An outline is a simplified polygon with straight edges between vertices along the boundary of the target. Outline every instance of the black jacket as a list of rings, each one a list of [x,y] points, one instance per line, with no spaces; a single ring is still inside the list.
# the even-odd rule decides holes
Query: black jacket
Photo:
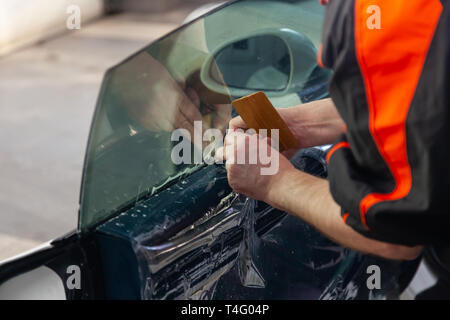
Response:
[[[334,198],[342,208],[342,214],[346,223],[365,236],[382,241],[407,245],[447,244],[450,239],[450,10],[449,0],[330,0],[327,5],[322,47],[319,53],[319,62],[334,72],[330,85],[330,94],[347,126],[347,131],[328,154],[330,187]]]

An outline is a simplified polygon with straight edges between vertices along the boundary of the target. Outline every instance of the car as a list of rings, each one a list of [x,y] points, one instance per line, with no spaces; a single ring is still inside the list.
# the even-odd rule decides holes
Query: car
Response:
[[[204,130],[212,128],[224,133],[229,121],[236,113],[232,105],[232,100],[262,90],[278,109],[328,97],[328,84],[332,72],[319,67],[316,60],[324,12],[317,0],[239,0],[223,3],[195,18],[111,68],[105,74],[92,123],[85,159],[80,195],[79,222],[75,230],[28,253],[0,263],[0,299],[217,299],[385,299],[398,297],[413,276],[419,261],[391,261],[353,251],[336,244],[302,221],[268,205],[234,192],[228,184],[224,165],[194,161],[176,164],[172,159],[175,142],[171,133],[177,128],[193,134],[193,122],[202,120]],[[291,160],[298,169],[323,178],[327,177],[326,146],[299,151]],[[188,159],[195,158],[205,141],[192,141],[193,155],[182,155]],[[381,279],[372,282],[375,271]]]

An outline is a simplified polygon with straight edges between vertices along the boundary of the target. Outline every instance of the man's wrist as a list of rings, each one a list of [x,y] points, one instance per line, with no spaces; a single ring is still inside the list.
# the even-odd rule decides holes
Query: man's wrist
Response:
[[[345,132],[345,125],[342,119],[338,113],[331,99],[324,99],[289,108],[286,116],[289,120],[289,126],[295,136],[299,142],[301,148],[305,148],[320,145],[330,144],[337,140],[339,136]]]
[[[305,126],[306,119],[307,113],[301,106],[297,106],[291,108],[290,120],[289,127],[297,140],[299,144],[299,148],[303,148],[307,147],[307,136],[308,138],[307,130],[307,126]]]
[[[277,174],[270,176],[270,178],[267,187],[267,192],[266,197],[263,201],[274,207],[281,209],[280,206],[281,195],[285,192],[287,187],[290,185],[289,180],[295,178],[299,171],[293,166],[280,170]]]

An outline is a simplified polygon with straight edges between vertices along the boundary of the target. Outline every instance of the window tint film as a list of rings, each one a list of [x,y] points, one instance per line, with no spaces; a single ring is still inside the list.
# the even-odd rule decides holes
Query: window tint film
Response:
[[[83,175],[79,227],[84,230],[124,211],[143,199],[154,195],[175,181],[203,168],[202,153],[207,153],[211,141],[202,141],[202,133],[213,127],[224,134],[229,121],[235,114],[231,104],[232,100],[262,89],[276,107],[286,107],[325,97],[329,74],[316,65],[316,55],[321,36],[322,7],[315,0],[297,1],[281,1],[237,1],[189,24],[162,38],[108,71],[103,82],[91,130]],[[189,162],[175,163],[171,156],[174,147],[182,139],[171,140],[174,129],[182,129],[192,148],[191,154],[179,154]],[[201,121],[201,128],[194,128],[196,121]]]

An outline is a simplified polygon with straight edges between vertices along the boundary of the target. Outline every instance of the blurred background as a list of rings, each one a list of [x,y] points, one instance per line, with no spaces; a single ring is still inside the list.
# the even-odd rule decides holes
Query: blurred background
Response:
[[[211,9],[218,2],[206,0],[0,0],[0,260],[7,258],[33,248],[41,243],[62,235],[76,228],[77,222],[79,191],[85,151],[90,124],[103,75],[106,70],[136,51],[182,24],[190,14],[197,15]],[[77,8],[80,14],[80,21],[76,20]]]

